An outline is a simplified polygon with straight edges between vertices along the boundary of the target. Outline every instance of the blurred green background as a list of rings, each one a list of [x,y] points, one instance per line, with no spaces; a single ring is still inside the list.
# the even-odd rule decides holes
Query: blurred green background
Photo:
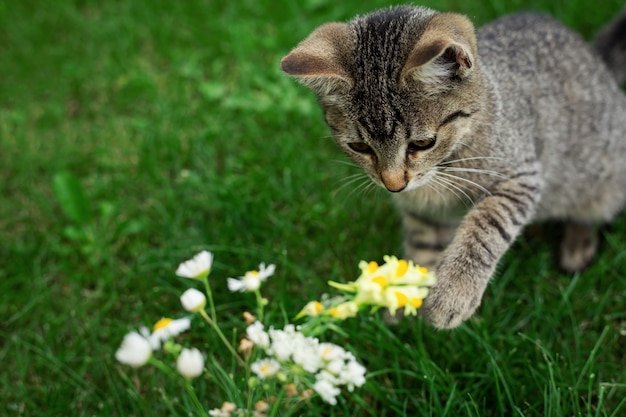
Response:
[[[177,296],[190,284],[172,274],[179,263],[203,248],[215,252],[214,283],[219,311],[227,324],[240,326],[239,315],[252,301],[227,292],[224,278],[241,274],[262,262],[278,264],[266,291],[277,307],[273,320],[279,323],[326,290],[326,280],[354,280],[359,259],[381,260],[383,254],[401,254],[400,224],[386,193],[365,187],[367,181],[333,144],[312,94],[281,73],[278,60],[322,22],[347,19],[393,3],[374,0],[343,2],[320,0],[294,1],[25,0],[0,2],[0,361],[0,416],[188,415],[179,385],[148,369],[133,371],[116,363],[112,355],[126,332],[164,317],[182,315]],[[436,332],[418,320],[387,328],[379,321],[347,324],[348,343],[374,373],[361,393],[330,410],[315,401],[303,415],[615,415],[623,415],[626,392],[626,217],[607,230],[600,258],[588,271],[573,277],[560,274],[553,259],[555,225],[530,228],[506,257],[476,319],[453,332]],[[588,38],[622,8],[622,0],[486,1],[433,0],[420,3],[439,10],[467,13],[478,25],[517,9],[548,12]],[[212,409],[228,398],[207,376],[199,385],[201,401]],[[219,355],[219,346],[205,342],[204,349]],[[188,335],[196,344],[205,339]]]

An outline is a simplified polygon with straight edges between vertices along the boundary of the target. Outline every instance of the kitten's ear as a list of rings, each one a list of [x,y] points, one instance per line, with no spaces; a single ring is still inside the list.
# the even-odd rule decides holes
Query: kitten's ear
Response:
[[[297,78],[301,82],[319,94],[327,94],[334,91],[348,89],[352,84],[350,76],[342,64],[342,58],[351,44],[351,36],[348,27],[345,23],[333,23],[323,24],[315,30],[286,56],[281,61],[281,67],[284,72]]]
[[[476,37],[474,27],[470,20],[466,17],[458,14],[445,13],[436,15],[431,19],[422,35],[416,43],[407,60],[401,74],[401,79],[405,81],[410,78],[424,83],[434,88],[446,88],[452,79],[464,79],[472,72],[477,54]]]

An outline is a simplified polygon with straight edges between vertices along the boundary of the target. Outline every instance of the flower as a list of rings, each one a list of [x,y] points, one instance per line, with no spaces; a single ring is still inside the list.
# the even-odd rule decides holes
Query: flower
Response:
[[[249,357],[255,344],[250,340],[246,338],[242,338],[239,343],[237,350],[241,353],[242,353],[245,358]]]
[[[153,325],[153,333],[148,337],[153,349],[159,349],[161,343],[172,337],[174,337],[189,329],[191,322],[189,318],[183,318],[174,320],[169,318],[163,318]]]
[[[147,363],[152,354],[152,346],[148,339],[136,332],[131,332],[126,334],[119,349],[115,352],[115,358],[121,363],[137,368]]]
[[[354,301],[346,301],[328,310],[329,314],[334,318],[342,320],[348,318],[354,317],[358,314],[359,307],[358,303]]]
[[[319,346],[319,355],[324,361],[331,362],[338,359],[343,359],[346,353],[344,349],[337,345],[330,343],[321,343]]]
[[[269,336],[267,332],[265,332],[264,327],[262,323],[257,321],[247,327],[246,331],[247,337],[250,340],[255,344],[263,349],[269,348],[270,344],[270,340]]]
[[[214,417],[231,417],[231,413],[229,412],[223,411],[220,409],[211,409],[213,410],[209,410],[208,415]]]
[[[301,347],[297,345],[294,335],[295,335],[295,326],[292,325],[288,325],[282,330],[271,328],[269,329],[268,333],[271,339],[271,345],[267,350],[271,355],[277,358],[280,362],[285,362],[291,359],[291,356],[294,351]]]
[[[176,271],[176,275],[181,277],[193,279],[205,279],[209,274],[212,266],[213,258],[213,253],[206,251],[202,251],[190,259],[180,264]]]
[[[246,272],[240,279],[230,278],[227,279],[227,284],[230,291],[234,292],[238,291],[243,292],[247,291],[250,292],[258,290],[263,282],[275,272],[275,264],[270,264],[267,268],[264,263],[260,263],[258,271],[256,270]]]
[[[417,309],[421,307],[423,298],[428,295],[428,287],[436,283],[435,275],[425,268],[415,265],[412,261],[408,261],[392,256],[384,256],[385,264],[379,265],[375,262],[360,261],[359,266],[361,274],[356,281],[345,283],[329,282],[329,285],[342,291],[354,294],[351,300],[327,309],[330,315],[338,319],[353,317],[362,306],[369,305],[375,308],[382,307],[388,308],[393,315],[398,309],[404,308],[404,315],[417,315]]]
[[[324,308],[322,304],[318,301],[311,301],[305,305],[300,312],[296,315],[295,320],[299,319],[305,316],[314,317],[318,315]]]
[[[183,293],[180,298],[181,303],[183,307],[186,311],[193,312],[198,312],[204,309],[206,302],[206,296],[200,291],[194,288],[190,288]]]
[[[357,361],[353,359],[349,361],[339,373],[339,382],[344,385],[346,385],[349,391],[353,391],[354,387],[358,387],[362,386],[365,382],[365,378],[366,368],[357,362]]]
[[[417,309],[421,307],[423,298],[428,294],[428,289],[423,287],[422,288],[413,286],[393,286],[387,288],[385,292],[385,299],[384,304],[389,310],[392,315],[395,315],[397,309],[404,308],[404,315],[417,315]]]
[[[274,359],[270,358],[266,358],[257,361],[251,364],[250,368],[260,379],[264,379],[272,376],[276,374],[280,369],[280,363]]]
[[[224,402],[221,408],[222,409],[214,409],[209,411],[209,415],[211,416],[220,417],[231,417],[232,413],[236,411],[237,409],[236,405],[233,403],[228,402]]]
[[[177,360],[176,365],[178,372],[184,377],[189,379],[197,377],[201,375],[204,369],[204,357],[198,349],[194,348],[189,349],[183,348]]]
[[[337,403],[336,397],[341,393],[340,389],[336,387],[333,383],[325,379],[318,379],[312,386],[313,390],[319,394],[325,402],[329,403],[332,405],[336,405]]]
[[[250,313],[246,311],[246,312],[243,313],[242,316],[243,317],[245,322],[247,325],[251,325],[253,323],[257,320],[255,316]]]
[[[260,400],[255,403],[254,407],[255,411],[255,416],[256,414],[260,415],[264,415],[265,412],[269,410],[270,406],[266,401]]]

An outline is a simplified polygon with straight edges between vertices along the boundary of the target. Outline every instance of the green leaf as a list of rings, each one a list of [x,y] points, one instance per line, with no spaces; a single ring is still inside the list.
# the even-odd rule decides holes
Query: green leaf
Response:
[[[52,183],[54,194],[65,216],[75,223],[84,224],[90,221],[92,216],[90,205],[83,188],[76,176],[67,172],[59,172],[54,175]]]

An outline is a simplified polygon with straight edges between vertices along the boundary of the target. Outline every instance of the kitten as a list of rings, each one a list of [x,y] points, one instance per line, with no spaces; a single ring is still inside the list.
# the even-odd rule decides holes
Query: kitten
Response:
[[[368,173],[373,181],[391,191],[403,221],[405,255],[419,264],[436,269],[438,282],[424,302],[425,317],[437,328],[454,328],[474,313],[498,262],[528,222],[555,218],[566,223],[560,251],[560,265],[567,271],[580,271],[592,260],[597,246],[596,225],[611,222],[626,204],[626,100],[618,83],[623,81],[626,52],[626,19],[619,19],[597,39],[597,52],[574,33],[551,18],[525,12],[502,18],[476,31],[470,20],[462,15],[436,12],[423,7],[399,6],[358,17],[346,23],[329,23],[321,26],[281,60],[282,69],[316,92],[327,122],[339,147]]]

